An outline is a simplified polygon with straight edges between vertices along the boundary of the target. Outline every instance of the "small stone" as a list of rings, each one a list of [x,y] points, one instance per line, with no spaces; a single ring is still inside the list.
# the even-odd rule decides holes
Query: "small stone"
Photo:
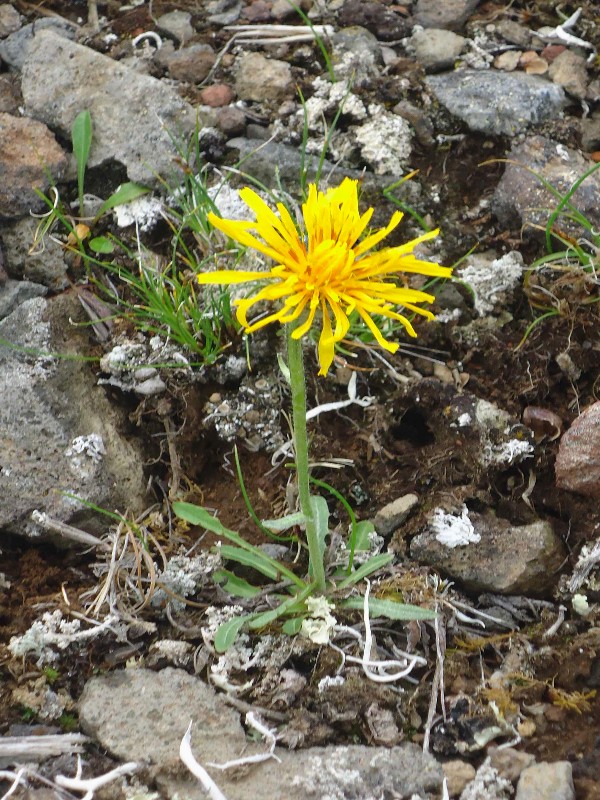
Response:
[[[458,797],[469,783],[473,780],[476,774],[475,768],[467,762],[457,759],[446,762],[442,764],[444,775],[447,781],[447,785],[448,793],[451,798]]]
[[[20,28],[0,42],[0,58],[7,64],[19,70],[23,67],[34,39],[42,31],[51,31],[64,38],[74,39],[76,27],[64,19],[50,17],[39,19],[35,22]]]
[[[566,48],[564,45],[556,44],[550,44],[545,47],[540,54],[548,63],[552,63],[559,55],[565,52]]]
[[[494,67],[497,69],[509,72],[513,71],[518,67],[522,52],[517,50],[513,50],[511,51],[506,51],[497,56],[494,61]]]
[[[200,83],[205,80],[216,61],[216,56],[210,47],[204,44],[198,44],[173,52],[166,60],[166,64],[170,77],[183,82],[194,83]]]
[[[536,75],[541,75],[548,72],[549,66],[547,61],[539,56],[535,51],[529,51],[522,54],[519,60],[519,63],[523,68],[527,74]]]
[[[379,41],[391,41],[399,39],[407,35],[408,31],[408,23],[406,19],[391,8],[387,8],[383,3],[366,0],[346,0],[339,13],[339,27],[346,28],[358,26],[370,31]]]
[[[521,774],[517,788],[515,800],[555,800],[575,800],[575,793],[572,775],[572,764],[566,761],[552,763],[542,762],[526,768]]]
[[[494,26],[497,33],[510,43],[523,48],[527,46],[531,38],[531,31],[513,20],[507,19],[502,19]]]
[[[583,411],[561,438],[555,465],[557,487],[592,497],[597,497],[600,490],[600,400]]]
[[[439,101],[452,114],[463,121],[472,130],[491,135],[513,136],[524,131],[527,127],[558,116],[566,101],[562,88],[538,76],[517,72],[486,71],[465,69],[428,77],[425,81]]]
[[[520,751],[513,748],[507,748],[501,749],[497,747],[491,747],[488,751],[490,758],[491,764],[503,778],[508,779],[512,784],[516,783],[520,775],[524,769],[531,766],[535,761],[535,757],[531,754]]]
[[[583,119],[581,122],[582,140],[581,138],[582,149],[587,152],[592,152],[600,149],[600,116],[593,116]]]
[[[524,594],[530,596],[545,596],[557,581],[557,573],[564,562],[566,554],[562,541],[555,533],[549,522],[540,520],[526,525],[516,526],[490,513],[484,514],[469,512],[469,518],[479,542],[472,535],[469,543],[451,547],[438,540],[433,526],[413,539],[410,546],[410,556],[420,563],[436,568],[458,581],[469,591],[505,594]],[[515,552],[519,552],[519,558],[515,560]]]
[[[380,509],[377,513],[374,520],[374,526],[378,534],[383,535],[387,535],[399,528],[409,515],[412,510],[417,504],[419,500],[417,494],[409,493],[398,498]]]
[[[234,99],[235,95],[231,87],[225,84],[214,84],[207,87],[200,92],[200,97],[203,104],[213,107],[221,107],[229,105]]]
[[[270,59],[257,52],[243,54],[236,63],[236,79],[235,90],[240,99],[258,102],[281,102],[293,92],[294,82],[290,66],[287,62],[275,59]]]
[[[434,28],[428,28],[414,32],[409,42],[414,49],[416,60],[428,71],[436,72],[444,69],[451,68],[463,49],[466,42],[465,38],[451,31]]]
[[[271,17],[271,4],[262,0],[255,0],[243,10],[243,16],[247,19],[249,23],[253,24],[270,21]]]
[[[417,0],[414,15],[414,21],[426,28],[437,28],[449,30],[460,30],[478,5],[479,0],[445,0],[441,2],[437,0]]]
[[[577,151],[549,138],[536,135],[526,138],[509,152],[504,174],[497,186],[492,201],[492,210],[502,225],[518,227],[533,234],[536,228],[543,230],[556,203],[554,195],[544,186],[542,181],[547,181],[563,195],[590,169],[590,162]],[[595,172],[582,181],[572,197],[572,202],[594,227],[600,226],[600,210],[598,206],[598,197],[600,193],[600,176]],[[583,229],[563,216],[560,227],[567,233],[576,237],[584,233]],[[529,80],[543,81],[544,79],[528,75]]]
[[[566,50],[555,58],[550,67],[549,72],[549,76],[555,84],[562,86],[569,94],[579,99],[585,98],[587,93],[588,78],[586,66],[586,61],[584,57],[570,50]]]
[[[234,106],[226,106],[228,107],[219,108],[217,112],[217,122],[219,129],[229,137],[240,136],[244,134],[246,127],[246,116],[243,110]]]
[[[4,38],[17,31],[20,29],[22,22],[22,18],[18,11],[14,8],[12,4],[0,4],[0,38]]]
[[[192,38],[195,32],[191,22],[191,14],[183,11],[176,10],[161,15],[157,20],[157,26],[160,31],[170,35],[183,45]]]

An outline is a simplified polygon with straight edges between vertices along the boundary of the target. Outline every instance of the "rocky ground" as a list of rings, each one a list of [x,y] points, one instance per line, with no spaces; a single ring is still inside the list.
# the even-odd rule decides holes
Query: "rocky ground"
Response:
[[[265,761],[211,772],[213,798],[461,798],[465,800],[600,797],[599,525],[600,451],[598,285],[600,158],[600,20],[595,3],[536,2],[300,0],[300,13],[285,0],[196,0],[123,2],[18,1],[0,6],[0,443],[0,752],[2,791],[20,796],[207,797],[180,746],[190,720],[192,754],[203,765],[255,755]],[[85,181],[90,236],[115,236],[163,270],[173,257],[173,189],[201,169],[209,188],[226,177],[233,188],[253,180],[298,199],[302,167],[313,180],[324,152],[323,182],[360,177],[363,205],[375,207],[374,225],[384,225],[398,205],[407,211],[399,236],[408,239],[438,225],[442,233],[421,255],[455,268],[455,280],[434,286],[436,321],[418,325],[418,337],[384,360],[365,337],[348,342],[327,379],[318,379],[313,343],[306,347],[310,405],[356,400],[311,422],[313,473],[349,500],[359,519],[373,519],[380,547],[396,556],[371,590],[439,611],[436,623],[374,621],[374,658],[414,661],[408,678],[377,684],[351,661],[366,633],[360,612],[342,614],[331,646],[287,636],[277,629],[245,634],[222,656],[214,651],[214,631],[233,601],[212,576],[221,565],[214,539],[173,519],[171,500],[202,503],[251,542],[266,544],[250,520],[232,466],[235,442],[258,517],[275,518],[286,510],[288,473],[277,452],[288,436],[281,410],[289,402],[273,361],[281,344],[275,332],[253,336],[248,346],[227,320],[219,332],[223,353],[208,365],[167,337],[137,330],[126,307],[132,289],[84,243],[79,253],[64,224],[42,231],[47,206],[37,188],[77,222],[77,169],[71,149],[72,121],[87,108],[94,134]],[[126,180],[152,189],[139,204],[94,218],[99,205]],[[193,279],[189,259],[207,256],[207,235],[200,229],[184,236],[174,264],[186,282]],[[329,494],[334,545],[348,529],[345,508]],[[236,193],[223,188],[214,201],[225,217],[235,209]],[[293,550],[270,543],[271,553],[293,566]],[[184,145],[200,129],[194,162]],[[121,253],[112,263],[123,269],[136,263]]]

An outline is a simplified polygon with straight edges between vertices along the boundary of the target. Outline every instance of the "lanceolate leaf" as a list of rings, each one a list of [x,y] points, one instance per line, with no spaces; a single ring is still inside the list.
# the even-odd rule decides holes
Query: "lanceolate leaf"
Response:
[[[252,598],[263,590],[259,587],[254,586],[244,579],[239,577],[229,570],[221,569],[214,572],[212,576],[216,583],[220,584],[221,588],[225,591],[234,596],[246,598]]]
[[[232,646],[245,623],[252,618],[252,615],[245,615],[241,616],[237,616],[220,625],[215,634],[214,645],[215,649],[218,653],[222,653]]]
[[[129,203],[143,195],[148,193],[151,189],[131,182],[126,182],[119,187],[101,206],[96,216],[98,218],[116,206]]]
[[[260,551],[251,552],[242,548],[229,545],[221,545],[219,549],[223,559],[235,561],[245,566],[250,566],[273,580],[277,580],[280,576],[279,570],[270,560],[260,554]]]
[[[337,584],[338,589],[346,588],[359,582],[369,575],[377,571],[390,563],[393,559],[393,555],[388,553],[376,555],[371,558],[357,569],[353,573]]]
[[[385,617],[396,620],[430,620],[435,619],[436,615],[432,610],[413,605],[396,602],[392,600],[380,599],[369,597],[369,614],[373,617]],[[356,609],[364,609],[364,597],[350,597],[338,604],[342,607]]]

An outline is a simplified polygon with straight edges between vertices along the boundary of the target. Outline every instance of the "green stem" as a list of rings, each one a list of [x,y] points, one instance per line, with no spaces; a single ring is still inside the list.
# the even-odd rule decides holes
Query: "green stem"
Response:
[[[305,378],[301,339],[293,339],[292,334],[297,325],[291,324],[286,326],[288,355],[292,404],[292,416],[297,480],[300,508],[306,520],[306,534],[309,553],[309,564],[316,591],[324,594],[326,588],[324,566],[319,544],[316,526],[310,500],[308,446],[306,415],[307,411]]]

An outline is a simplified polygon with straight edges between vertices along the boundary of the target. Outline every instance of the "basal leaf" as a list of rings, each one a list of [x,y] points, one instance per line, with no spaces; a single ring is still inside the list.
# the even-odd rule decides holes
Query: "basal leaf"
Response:
[[[435,619],[436,613],[431,610],[417,606],[394,601],[370,597],[369,600],[369,614],[373,617],[379,617],[381,616],[396,620],[430,620]],[[351,597],[337,604],[342,607],[362,610],[364,607],[364,597]]]
[[[239,577],[230,571],[225,569],[221,569],[214,572],[212,577],[221,587],[225,591],[234,596],[245,598],[252,598],[263,590],[259,587],[254,586],[244,579]]]
[[[251,619],[251,615],[237,616],[220,625],[216,632],[214,640],[214,648],[219,653],[223,653],[233,645],[241,629],[248,620]]]

